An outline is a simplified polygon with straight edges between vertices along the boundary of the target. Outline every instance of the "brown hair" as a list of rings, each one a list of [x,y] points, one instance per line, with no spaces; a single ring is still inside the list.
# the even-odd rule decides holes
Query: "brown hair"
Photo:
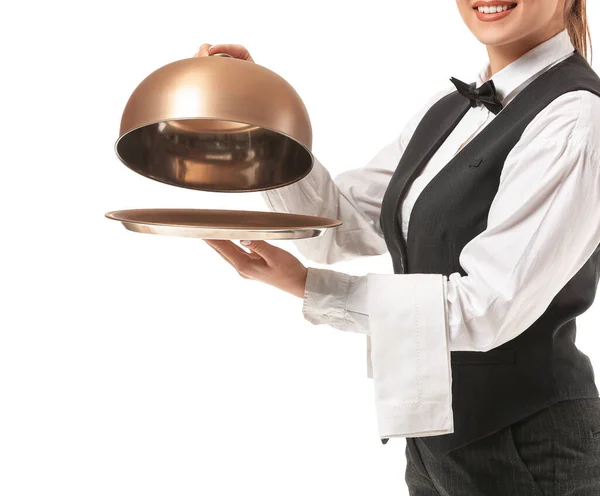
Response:
[[[591,36],[588,24],[586,9],[586,0],[565,0],[565,10],[564,15],[566,27],[572,43],[575,49],[591,64]],[[590,50],[590,58],[587,57],[588,45]]]

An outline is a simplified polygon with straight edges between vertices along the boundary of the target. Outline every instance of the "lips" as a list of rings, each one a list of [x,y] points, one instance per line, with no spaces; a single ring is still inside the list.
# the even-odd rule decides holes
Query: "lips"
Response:
[[[516,7],[517,2],[506,1],[500,0],[490,0],[486,1],[480,0],[473,4],[473,9],[477,9],[480,6],[505,6],[503,5],[511,6],[515,5]]]
[[[500,0],[493,0],[483,1],[481,0],[474,3],[473,10],[477,18],[481,21],[487,23],[500,21],[510,15],[517,5],[517,2],[507,2]],[[488,9],[483,9],[480,11],[479,7],[502,7],[507,6],[506,10],[501,8],[496,12],[485,12],[482,10],[490,10]]]

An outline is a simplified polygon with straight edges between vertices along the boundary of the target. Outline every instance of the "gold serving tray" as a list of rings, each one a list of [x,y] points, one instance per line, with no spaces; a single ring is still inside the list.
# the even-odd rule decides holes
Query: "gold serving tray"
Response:
[[[320,236],[329,228],[336,227],[343,224],[339,220],[322,217],[266,211],[221,210],[208,209],[136,209],[112,211],[105,214],[107,218],[119,221],[130,231],[153,234],[211,239],[245,240],[294,239],[311,238]]]

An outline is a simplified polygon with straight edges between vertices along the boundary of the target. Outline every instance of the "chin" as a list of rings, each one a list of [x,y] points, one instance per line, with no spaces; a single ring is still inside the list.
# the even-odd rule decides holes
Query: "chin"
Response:
[[[475,37],[482,43],[489,46],[499,46],[515,42],[521,39],[525,39],[542,31],[547,30],[557,12],[559,4],[556,0],[480,0],[457,0],[457,4],[464,22]],[[486,15],[476,12],[475,6],[480,4],[491,5],[505,5],[510,8],[508,13],[490,13]]]
[[[487,29],[482,30],[471,30],[480,43],[489,46],[502,46],[519,40],[522,36],[522,31],[516,30],[507,30]]]

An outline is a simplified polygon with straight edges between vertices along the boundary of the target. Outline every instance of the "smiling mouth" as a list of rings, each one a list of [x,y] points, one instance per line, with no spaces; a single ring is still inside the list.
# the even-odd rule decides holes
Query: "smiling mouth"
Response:
[[[490,6],[477,6],[473,7],[473,10],[478,11],[482,13],[487,13],[491,14],[503,12],[507,10],[511,10],[517,6],[517,3],[514,3],[507,6],[506,4],[502,5],[491,5],[495,8],[491,11]]]

